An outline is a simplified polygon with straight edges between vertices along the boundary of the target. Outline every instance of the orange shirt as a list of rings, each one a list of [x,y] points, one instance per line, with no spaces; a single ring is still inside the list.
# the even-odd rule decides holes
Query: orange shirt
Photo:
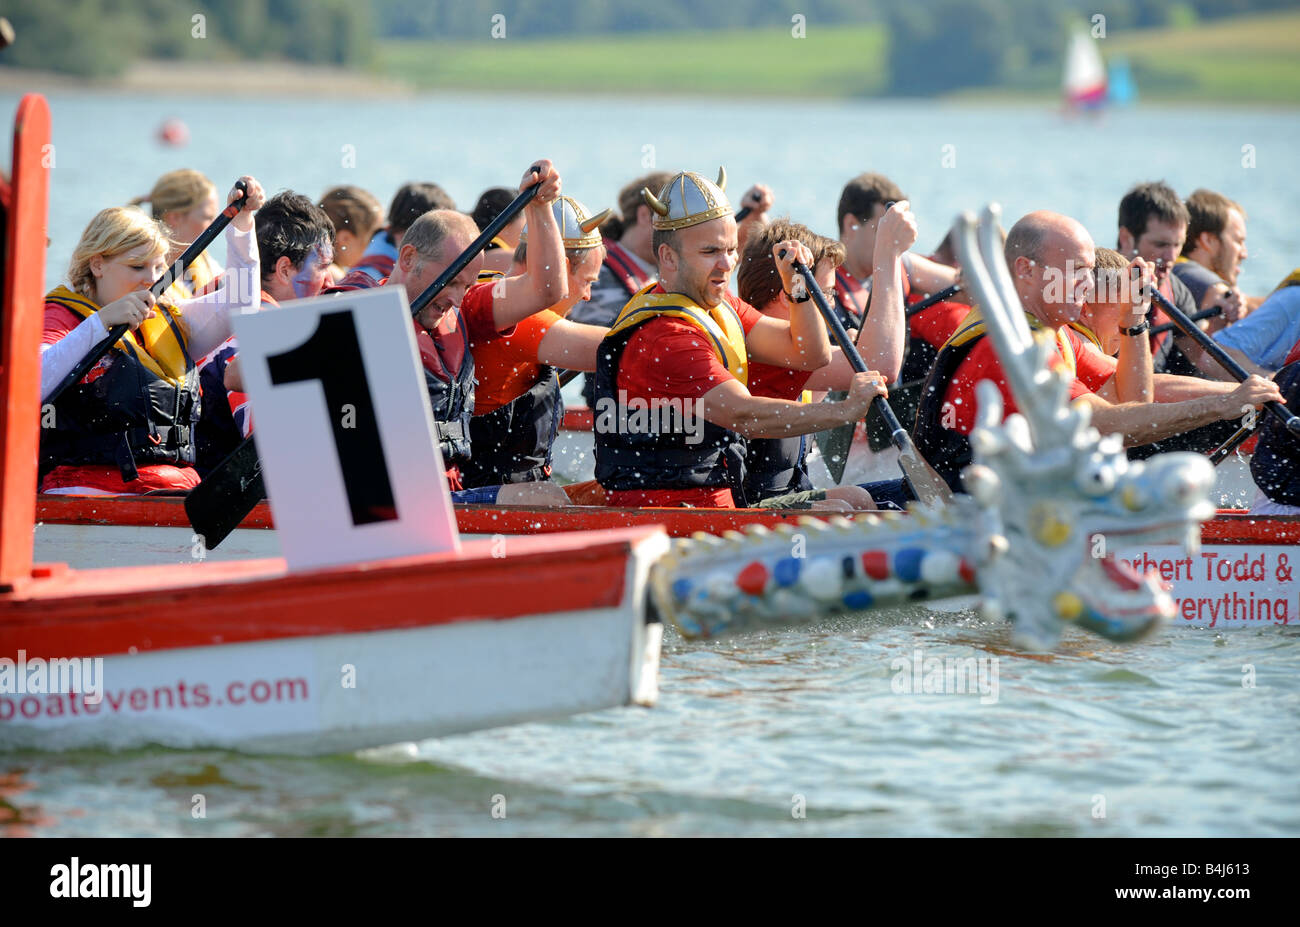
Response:
[[[553,325],[563,317],[548,309],[530,316],[518,324],[507,334],[501,334],[488,340],[476,340],[471,335],[471,348],[474,359],[476,380],[474,416],[486,415],[517,398],[537,383],[542,365],[538,360],[538,351],[542,340]]]

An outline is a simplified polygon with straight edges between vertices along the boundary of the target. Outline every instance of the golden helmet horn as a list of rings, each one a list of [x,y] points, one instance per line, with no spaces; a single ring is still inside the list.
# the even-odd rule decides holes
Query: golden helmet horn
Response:
[[[725,167],[720,166],[718,172],[716,185],[720,190],[725,192],[727,177]]]
[[[641,192],[643,200],[659,215],[666,217],[669,213],[669,207],[660,201],[647,187],[643,187]]]
[[[590,233],[606,221],[612,214],[612,209],[606,208],[605,210],[579,223],[580,227],[584,233]]]

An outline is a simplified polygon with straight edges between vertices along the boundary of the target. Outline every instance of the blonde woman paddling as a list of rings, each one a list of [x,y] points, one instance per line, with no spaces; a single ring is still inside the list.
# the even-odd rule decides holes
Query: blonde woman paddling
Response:
[[[197,484],[192,431],[201,407],[195,361],[229,337],[231,312],[258,311],[261,291],[250,282],[258,279],[258,256],[252,214],[266,199],[260,184],[246,176],[247,203],[226,228],[228,280],[225,286],[193,299],[155,301],[148,287],[165,272],[172,245],[163,227],[133,207],[111,207],[92,218],[74,252],[69,271],[69,286],[59,286],[46,295],[42,343],[41,392],[43,399],[105,338],[112,327],[123,323],[131,328],[83,379],[41,410],[41,491],[71,493],[139,493],[162,490],[185,491]],[[230,202],[244,194],[232,189]]]

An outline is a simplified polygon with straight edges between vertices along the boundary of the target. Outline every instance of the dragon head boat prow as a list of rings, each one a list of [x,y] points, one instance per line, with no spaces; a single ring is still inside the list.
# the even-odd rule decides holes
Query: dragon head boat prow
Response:
[[[1090,423],[1090,407],[1069,402],[1069,378],[1049,366],[1050,337],[1033,336],[1016,293],[997,232],[998,208],[990,205],[978,225],[969,213],[958,218],[955,239],[969,287],[989,322],[988,329],[1019,411],[1004,421],[1000,392],[989,382],[977,385],[978,418],[972,437],[974,463],[963,475],[963,483],[984,515],[973,522],[978,528],[996,523],[1007,542],[1010,556],[990,559],[978,572],[986,612],[1010,617],[1023,644],[1044,647],[1056,643],[1063,622],[1073,622],[1111,639],[1128,640],[1146,635],[1174,613],[1174,603],[1156,574],[1140,575],[1114,557],[1116,550],[1146,543],[1181,541],[1193,546],[1198,539],[1197,525],[1215,513],[1208,496],[1214,485],[1214,470],[1203,456],[1187,453],[1163,455],[1144,463],[1129,462],[1118,436],[1102,437]]]
[[[1003,420],[1002,396],[991,382],[977,385],[977,425],[971,436],[974,463],[962,475],[968,495],[958,495],[942,511],[913,505],[908,516],[806,519],[798,526],[678,541],[651,574],[652,606],[687,637],[706,637],[730,630],[805,622],[821,616],[980,592],[986,616],[1009,618],[1018,644],[1037,649],[1052,648],[1070,623],[1113,640],[1133,640],[1150,633],[1173,614],[1175,604],[1157,574],[1140,575],[1114,556],[1118,549],[1179,540],[1194,548],[1200,522],[1212,516],[1213,469],[1202,455],[1164,454],[1142,463],[1129,462],[1117,436],[1102,437],[1091,424],[1089,407],[1069,404],[1069,381],[1050,367],[1051,343],[1034,338],[1012,283],[997,230],[998,208],[990,205],[980,223],[967,213],[958,219],[954,235],[967,287],[980,307],[1019,411]]]

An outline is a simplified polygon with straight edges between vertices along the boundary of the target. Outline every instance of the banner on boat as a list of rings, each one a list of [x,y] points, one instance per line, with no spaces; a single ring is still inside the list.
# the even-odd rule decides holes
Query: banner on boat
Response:
[[[1172,587],[1177,609],[1173,624],[1218,629],[1292,624],[1300,621],[1300,584],[1295,575],[1300,548],[1278,545],[1217,545],[1202,549],[1198,555],[1188,555],[1179,545],[1155,545],[1143,549],[1125,551],[1120,555],[1140,573],[1155,569]]]

